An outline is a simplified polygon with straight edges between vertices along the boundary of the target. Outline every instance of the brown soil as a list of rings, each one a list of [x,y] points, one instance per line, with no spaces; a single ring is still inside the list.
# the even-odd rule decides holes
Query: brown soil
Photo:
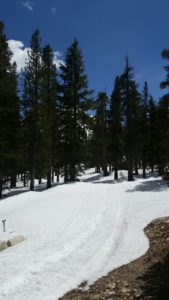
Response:
[[[85,291],[85,283],[83,283],[76,289],[69,292],[58,300],[105,300],[103,299],[112,300],[146,300],[150,299],[157,300],[169,300],[169,218],[163,218],[154,221],[145,228],[145,232],[150,241],[150,247],[146,254],[134,261],[112,271],[107,275],[99,279]]]

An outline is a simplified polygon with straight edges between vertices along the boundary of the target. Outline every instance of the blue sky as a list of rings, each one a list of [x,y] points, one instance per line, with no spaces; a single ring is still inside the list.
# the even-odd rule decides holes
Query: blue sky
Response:
[[[161,91],[159,87],[159,82],[165,78],[165,72],[162,67],[167,63],[161,57],[161,51],[165,48],[169,48],[169,28],[168,24],[169,16],[169,0],[65,0],[35,0],[31,1],[21,0],[1,0],[0,18],[5,24],[5,31],[8,38],[13,40],[20,41],[28,48],[31,35],[36,28],[39,28],[42,36],[42,44],[50,43],[54,50],[63,54],[62,58],[63,60],[66,48],[70,46],[72,39],[76,36],[79,40],[83,53],[90,87],[96,91],[103,90],[110,94],[112,90],[115,76],[123,72],[125,56],[128,55],[130,64],[134,67],[134,73],[141,91],[145,79],[149,82],[150,93],[157,99],[167,91]]]

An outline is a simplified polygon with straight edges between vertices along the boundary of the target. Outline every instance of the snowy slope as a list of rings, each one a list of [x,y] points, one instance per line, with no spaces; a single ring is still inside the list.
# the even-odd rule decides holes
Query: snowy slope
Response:
[[[0,300],[55,300],[59,297],[85,280],[90,283],[111,270],[136,258],[145,253],[148,247],[148,241],[143,232],[143,228],[154,218],[169,215],[169,189],[160,178],[152,177],[145,180],[139,178],[134,182],[127,182],[123,172],[120,180],[114,184],[113,176],[104,178],[90,171],[82,177],[82,181],[75,184],[62,185],[43,192],[29,192],[16,196],[10,197],[0,202],[0,219],[7,219],[7,235],[18,233],[27,237],[24,242],[0,252]],[[6,235],[0,226],[0,240],[4,239]]]

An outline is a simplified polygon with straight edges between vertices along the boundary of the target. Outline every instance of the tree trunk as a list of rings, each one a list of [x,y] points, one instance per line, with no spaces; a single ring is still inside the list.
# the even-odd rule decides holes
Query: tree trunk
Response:
[[[146,178],[146,169],[147,168],[143,167],[143,178]]]
[[[139,175],[138,170],[138,166],[136,161],[135,163],[135,175]]]
[[[24,173],[23,178],[23,182],[25,188],[26,185],[26,174]]]
[[[42,178],[40,176],[39,181],[39,185],[42,184]]]
[[[129,156],[128,163],[128,181],[134,181],[133,174],[133,161]]]
[[[103,173],[104,178],[105,176],[109,176],[108,175],[107,165],[105,163],[102,167]]]
[[[160,176],[163,175],[164,171],[164,166],[163,165],[159,165],[159,174]]]
[[[75,165],[73,164],[71,164],[70,169],[70,181],[73,182],[76,180],[76,172]]]
[[[57,182],[59,182],[59,177],[60,173],[59,172],[59,168],[57,171]]]
[[[2,174],[0,172],[0,200],[2,197]]]
[[[146,178],[146,166],[144,160],[142,165],[143,169],[143,178]]]
[[[16,178],[16,174],[14,172],[11,176],[11,180],[10,187],[12,188],[16,188],[16,180],[17,182]]]
[[[114,176],[114,180],[117,180],[118,178],[118,170],[117,161],[115,161],[115,165]]]
[[[53,170],[51,173],[51,182],[54,183],[54,179],[55,173]]]
[[[64,182],[67,183],[68,181],[68,168],[66,164],[64,167]]]
[[[114,180],[118,180],[118,171],[119,170],[115,169],[114,174]]]
[[[100,173],[100,166],[97,165],[95,169],[95,173]]]
[[[51,168],[49,168],[47,175],[47,189],[51,188]]]
[[[35,168],[32,168],[32,169],[30,173],[30,190],[33,191],[34,191],[34,186],[35,172]]]
[[[142,154],[142,162],[143,174],[143,178],[146,178],[146,153],[145,149],[143,149]]]

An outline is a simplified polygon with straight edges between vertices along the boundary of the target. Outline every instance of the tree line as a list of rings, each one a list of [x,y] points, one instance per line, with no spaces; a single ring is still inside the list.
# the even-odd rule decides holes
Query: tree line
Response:
[[[0,21],[0,198],[2,195],[2,191],[5,181],[10,180],[11,187],[16,187],[17,174],[21,174],[24,185],[30,180],[30,190],[34,190],[35,177],[40,183],[42,178],[47,178],[47,188],[51,187],[55,173],[58,181],[61,174],[65,182],[76,181],[85,167],[95,167],[96,172],[102,172],[105,177],[114,169],[114,178],[118,180],[118,170],[123,169],[128,169],[128,181],[134,180],[133,174],[138,174],[138,168],[143,168],[143,177],[146,177],[146,168],[150,167],[153,172],[154,167],[158,167],[159,173],[163,174],[167,169],[169,161],[169,94],[164,95],[158,102],[153,99],[149,92],[148,84],[146,80],[141,93],[134,78],[133,69],[126,58],[123,73],[115,78],[114,86],[110,98],[105,92],[100,91],[97,97],[93,97],[93,91],[89,89],[82,52],[79,46],[79,42],[75,39],[66,51],[64,61],[57,70],[54,60],[54,52],[49,44],[42,47],[39,29],[32,34],[26,63],[21,73],[17,75],[17,64],[11,62],[12,55],[4,30],[4,24]],[[161,83],[161,88],[169,87],[169,66],[164,66],[167,73],[165,81]],[[169,50],[164,50],[161,55],[165,59],[169,59]]]

